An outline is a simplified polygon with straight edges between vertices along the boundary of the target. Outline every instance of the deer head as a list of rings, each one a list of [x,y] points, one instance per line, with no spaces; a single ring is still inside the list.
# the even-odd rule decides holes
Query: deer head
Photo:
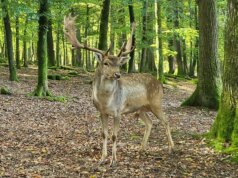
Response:
[[[81,44],[78,40],[76,36],[75,19],[77,18],[70,15],[69,16],[64,18],[64,31],[65,35],[74,48],[83,49],[94,52],[97,60],[99,64],[97,68],[97,70],[105,79],[109,79],[113,80],[121,78],[120,77],[120,66],[126,63],[129,59],[128,54],[134,50],[134,47],[132,47],[132,37],[135,30],[135,25],[133,22],[132,27],[131,35],[127,42],[123,44],[117,56],[111,55],[109,55],[110,47],[107,51],[103,51],[96,48],[92,48],[86,45]]]

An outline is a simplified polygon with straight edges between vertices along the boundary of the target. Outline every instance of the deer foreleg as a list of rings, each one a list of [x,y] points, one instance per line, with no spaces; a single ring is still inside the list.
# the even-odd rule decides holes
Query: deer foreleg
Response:
[[[120,117],[115,117],[113,123],[113,130],[112,139],[113,143],[112,152],[112,158],[110,166],[114,166],[116,163],[117,158],[116,157],[116,148],[117,150],[116,146],[118,131],[119,131]]]
[[[105,162],[107,155],[107,147],[108,131],[108,116],[103,114],[101,116],[102,132],[103,143],[102,154],[101,159],[99,163],[101,164]]]

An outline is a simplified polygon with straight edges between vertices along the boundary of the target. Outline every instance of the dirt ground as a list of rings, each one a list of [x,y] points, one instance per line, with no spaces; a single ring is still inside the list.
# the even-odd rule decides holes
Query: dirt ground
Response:
[[[142,139],[144,131],[144,124],[138,119],[134,119],[133,114],[122,117],[118,139],[118,151],[117,149],[118,162],[117,167],[111,168],[109,166],[111,154],[111,140],[109,140],[108,150],[109,154],[108,162],[104,165],[100,166],[97,164],[101,155],[101,146],[102,140],[100,134],[101,128],[99,118],[99,114],[93,106],[91,99],[91,88],[90,81],[92,74],[86,73],[82,73],[78,76],[72,77],[68,80],[49,80],[49,89],[54,95],[67,97],[67,102],[54,102],[27,96],[27,94],[33,91],[37,82],[37,71],[34,69],[22,69],[18,71],[20,82],[17,83],[8,81],[8,69],[0,66],[0,87],[4,86],[9,88],[13,94],[9,96],[7,95],[0,95],[0,177],[8,177],[12,178],[25,177],[31,177],[35,178],[46,177],[52,178],[105,177],[197,177],[238,177],[238,166],[233,163],[229,162],[230,155],[221,154],[216,152],[211,148],[207,146],[205,139],[197,135],[208,131],[217,112],[202,108],[190,107],[180,107],[181,102],[193,92],[195,86],[186,82],[179,82],[175,85],[165,85],[165,94],[163,100],[164,110],[170,124],[175,145],[175,151],[171,154],[168,153],[167,141],[165,134],[165,130],[159,121],[155,117],[151,115],[153,122],[152,132],[149,141],[149,146],[146,152],[140,152],[140,143]],[[69,71],[63,69],[60,73],[67,74]],[[57,73],[54,70],[49,73]]]

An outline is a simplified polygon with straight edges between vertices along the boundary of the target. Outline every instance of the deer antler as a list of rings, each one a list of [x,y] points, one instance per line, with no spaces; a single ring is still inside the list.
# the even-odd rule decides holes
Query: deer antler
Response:
[[[105,54],[104,52],[96,48],[92,48],[85,45],[80,44],[80,43],[77,38],[76,36],[76,32],[75,21],[76,17],[72,17],[71,14],[69,16],[64,18],[64,33],[67,38],[74,48],[83,49],[99,53],[103,55]]]
[[[131,26],[131,28],[132,28],[130,37],[127,42],[127,43],[124,42],[118,55],[118,57],[122,56],[126,56],[134,50],[134,46],[132,46],[132,40],[135,30],[136,26],[137,25],[133,22]]]

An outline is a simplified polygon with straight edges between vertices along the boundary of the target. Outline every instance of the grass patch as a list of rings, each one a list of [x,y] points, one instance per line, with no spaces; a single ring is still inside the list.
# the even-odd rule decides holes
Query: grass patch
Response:
[[[64,96],[45,96],[47,97],[42,97],[45,99],[49,101],[55,102],[59,102],[66,103],[68,100],[68,98]]]
[[[0,90],[0,94],[7,95],[11,95],[12,94],[8,88],[2,87]]]

